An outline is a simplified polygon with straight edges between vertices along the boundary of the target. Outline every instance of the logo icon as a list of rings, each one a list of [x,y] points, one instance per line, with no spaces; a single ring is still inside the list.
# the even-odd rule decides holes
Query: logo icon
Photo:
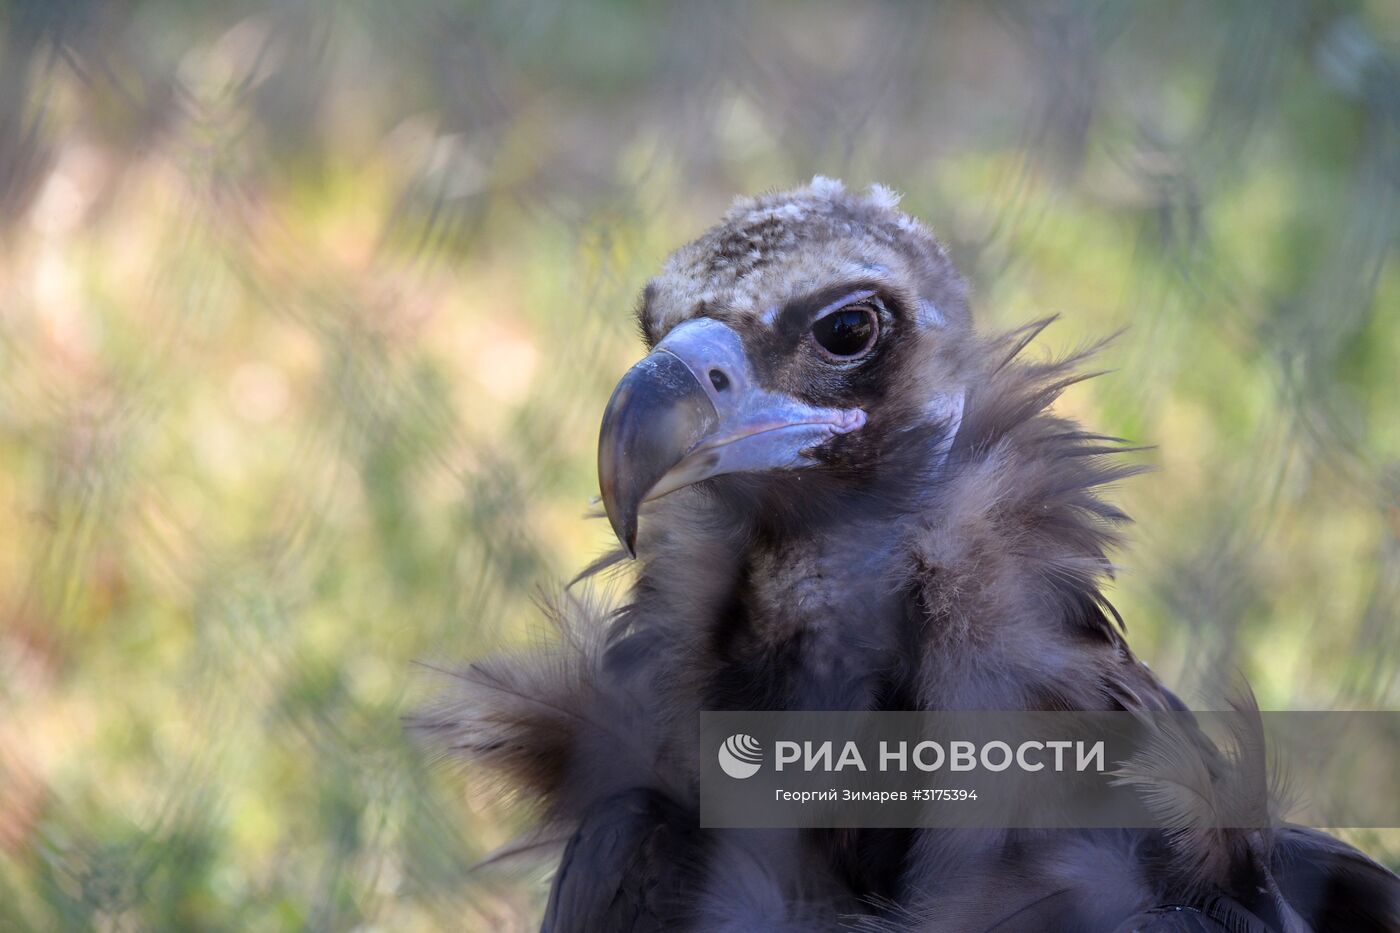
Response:
[[[740,733],[732,735],[722,743],[718,753],[718,758],[721,768],[730,778],[745,779],[754,775],[761,767],[763,753],[761,744],[750,735]]]

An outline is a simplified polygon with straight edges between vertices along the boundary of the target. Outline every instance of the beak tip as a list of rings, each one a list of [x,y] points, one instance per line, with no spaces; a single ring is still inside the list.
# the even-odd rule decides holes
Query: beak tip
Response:
[[[637,520],[635,512],[630,514],[616,515],[609,511],[608,517],[610,524],[618,542],[627,554],[628,558],[636,559]]]
[[[636,549],[637,527],[635,519],[621,528],[615,528],[618,540],[629,558],[636,559]]]

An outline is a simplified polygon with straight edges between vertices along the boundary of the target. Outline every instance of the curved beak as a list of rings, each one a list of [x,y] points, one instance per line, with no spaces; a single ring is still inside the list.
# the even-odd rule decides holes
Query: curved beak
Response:
[[[602,498],[611,526],[630,554],[634,557],[638,509],[652,488],[691,450],[719,424],[717,411],[693,375],[679,358],[658,350],[634,366],[616,386],[602,420],[598,453],[598,467]]]
[[[727,473],[804,467],[814,463],[807,452],[836,435],[856,430],[865,424],[866,414],[859,409],[820,408],[807,405],[791,396],[757,387],[738,334],[726,325],[710,319],[695,319],[676,328],[650,354],[626,373],[615,389],[602,419],[598,455],[599,480],[604,507],[613,529],[630,555],[635,556],[638,515],[642,503],[708,478]]]

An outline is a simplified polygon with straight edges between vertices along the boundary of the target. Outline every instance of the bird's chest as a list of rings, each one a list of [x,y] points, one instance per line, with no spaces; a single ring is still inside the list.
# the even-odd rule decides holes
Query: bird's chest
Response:
[[[826,538],[758,550],[750,555],[744,580],[719,627],[718,647],[722,663],[714,694],[736,708],[809,709],[863,709],[875,705],[897,652],[900,605],[889,579],[890,554],[881,543],[858,538],[843,540]]]

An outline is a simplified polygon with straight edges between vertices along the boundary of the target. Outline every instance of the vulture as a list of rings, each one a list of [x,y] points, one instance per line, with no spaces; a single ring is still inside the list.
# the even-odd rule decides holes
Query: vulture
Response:
[[[636,314],[648,354],[620,379],[601,421],[598,461],[602,505],[621,545],[580,574],[587,579],[631,559],[636,573],[625,595],[580,579],[543,603],[557,630],[535,650],[470,663],[410,725],[446,754],[478,763],[532,811],[534,833],[516,847],[560,851],[542,927],[544,931],[798,930],[926,931],[931,932],[1400,931],[1400,879],[1356,850],[1318,831],[1287,825],[1255,831],[904,829],[701,829],[697,804],[699,710],[986,710],[1185,711],[1185,707],[1131,651],[1104,587],[1126,515],[1104,498],[1105,487],[1136,472],[1120,440],[1091,432],[1050,409],[1059,394],[1079,379],[1087,352],[1049,361],[1022,355],[1047,321],[995,336],[974,330],[967,287],[934,235],[882,185],[858,191],[820,176],[802,188],[737,200],[720,223],[674,253],[641,292]]]

